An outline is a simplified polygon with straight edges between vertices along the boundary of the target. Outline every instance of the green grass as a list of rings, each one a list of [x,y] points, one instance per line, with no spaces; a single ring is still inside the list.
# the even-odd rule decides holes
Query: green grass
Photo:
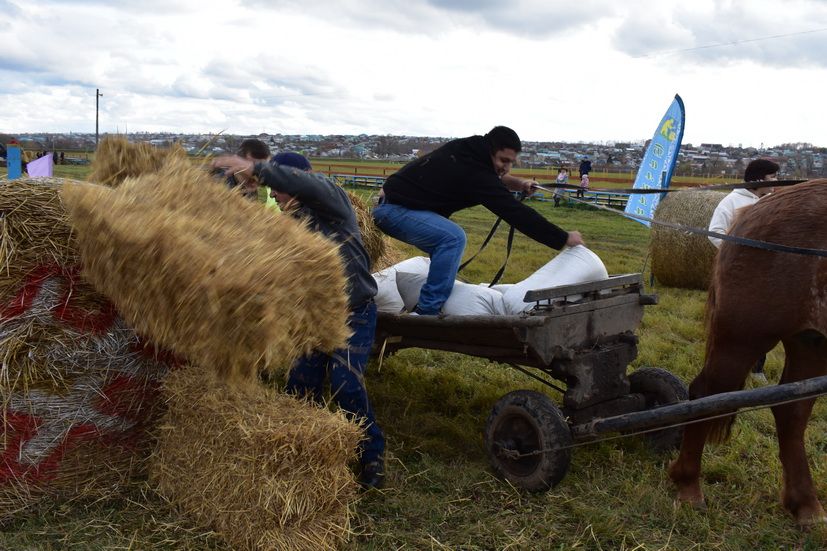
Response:
[[[559,485],[546,493],[526,494],[495,478],[489,468],[481,434],[491,406],[506,392],[522,388],[540,389],[537,383],[511,368],[462,355],[409,349],[368,367],[367,382],[378,419],[388,438],[388,489],[364,495],[357,505],[356,534],[345,548],[355,550],[418,549],[683,550],[824,549],[827,545],[827,531],[802,532],[797,529],[778,501],[781,476],[772,417],[767,409],[739,415],[731,442],[707,449],[703,463],[709,509],[705,512],[673,507],[673,491],[664,472],[671,455],[656,455],[633,437],[575,448],[570,471]],[[0,538],[0,549],[227,549],[214,534],[190,526],[148,490],[138,488],[119,501],[47,505],[38,514],[6,527]],[[655,287],[661,303],[648,307],[639,331],[639,355],[631,367],[656,366],[668,369],[688,383],[699,370],[702,363],[704,292]],[[551,203],[532,202],[533,206],[563,228],[581,230],[589,246],[604,260],[611,274],[645,271],[649,229],[609,212],[553,207]],[[814,476],[820,495],[827,496],[827,437],[827,405],[818,402],[806,437]],[[550,259],[555,252],[518,235],[504,280],[518,282]],[[505,250],[505,229],[463,275],[471,282],[488,281],[500,264]],[[483,209],[474,207],[455,216],[469,235],[468,255],[476,250],[495,217]],[[777,381],[783,366],[783,350],[772,351],[767,362],[767,377]],[[554,391],[543,389],[558,401]]]

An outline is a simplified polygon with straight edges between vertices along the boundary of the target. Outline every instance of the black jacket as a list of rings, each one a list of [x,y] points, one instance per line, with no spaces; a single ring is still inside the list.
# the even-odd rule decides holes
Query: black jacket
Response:
[[[428,210],[447,217],[459,210],[481,204],[529,237],[554,249],[562,249],[568,238],[568,233],[547,220],[534,210],[515,199],[496,174],[487,142],[483,136],[473,136],[451,141],[425,156],[409,163],[388,178],[383,186],[386,202],[417,210]]]
[[[292,214],[308,221],[311,229],[318,231],[339,244],[339,252],[344,262],[348,283],[349,303],[351,310],[365,305],[377,292],[377,285],[369,270],[369,258],[363,244],[355,213],[346,192],[340,187],[321,174],[306,172],[290,167],[261,162],[255,165],[254,173],[265,186],[295,197],[302,206]]]

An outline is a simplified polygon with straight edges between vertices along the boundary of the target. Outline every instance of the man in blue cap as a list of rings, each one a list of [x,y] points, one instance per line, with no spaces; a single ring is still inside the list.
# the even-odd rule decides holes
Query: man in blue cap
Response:
[[[366,438],[360,444],[360,468],[358,476],[359,483],[365,488],[380,488],[384,482],[384,436],[376,421],[364,382],[364,373],[373,344],[376,324],[377,308],[373,300],[378,288],[369,270],[369,258],[365,249],[351,202],[344,190],[322,174],[310,172],[310,162],[298,153],[287,152],[276,154],[270,162],[256,162],[236,156],[218,157],[212,165],[244,177],[256,177],[264,185],[268,187],[284,213],[307,221],[310,229],[319,232],[339,244],[339,252],[347,275],[350,313],[348,325],[352,332],[347,347],[329,354],[317,351],[297,361],[291,370],[286,387],[286,391],[321,403],[325,377],[329,375],[332,398],[352,419],[363,420]]]
[[[288,152],[280,152],[274,155],[271,159],[271,163],[278,165],[286,166],[296,168],[305,171],[312,171],[312,166],[310,162],[305,156],[295,152],[286,151]]]

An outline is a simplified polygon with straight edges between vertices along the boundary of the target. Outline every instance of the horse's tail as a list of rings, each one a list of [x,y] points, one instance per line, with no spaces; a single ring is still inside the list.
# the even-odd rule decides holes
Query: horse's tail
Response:
[[[693,381],[690,386],[690,399],[708,396],[707,379],[714,379],[719,378],[710,365],[714,352],[714,339],[710,338],[716,311],[716,286],[714,277],[709,288],[704,321],[706,338],[704,367],[701,372]],[[708,437],[709,442],[722,443],[729,439],[735,416],[732,415],[710,421]]]

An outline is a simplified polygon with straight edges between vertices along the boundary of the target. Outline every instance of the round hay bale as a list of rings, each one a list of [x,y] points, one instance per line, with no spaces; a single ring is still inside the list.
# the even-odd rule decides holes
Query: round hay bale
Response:
[[[102,185],[115,187],[121,183],[127,178],[134,177],[149,173],[157,172],[169,157],[188,158],[185,151],[178,143],[167,149],[159,149],[146,142],[130,143],[125,137],[117,136],[113,136],[102,139],[96,151],[88,181]]]
[[[65,186],[62,192],[82,255],[85,278],[112,300],[131,325],[154,341],[201,366],[226,375],[252,379],[263,369],[280,369],[316,349],[330,351],[344,346],[349,335],[346,278],[336,245],[322,235],[306,228],[303,222],[261,207],[222,185],[217,185],[208,173],[184,159],[170,158],[159,172],[125,180],[116,190],[91,184]]]
[[[335,549],[349,537],[350,516],[357,493],[357,485],[347,463],[356,460],[356,447],[363,434],[359,425],[349,421],[341,411],[335,413],[284,394],[278,394],[257,382],[229,386],[211,373],[193,367],[172,371],[163,384],[163,398],[169,409],[159,427],[158,448],[150,463],[150,481],[161,495],[200,525],[211,527],[235,549],[286,550],[309,550]]]
[[[671,287],[706,290],[710,282],[714,260],[717,250],[709,241],[706,236],[684,232],[653,224],[651,231],[650,249],[652,258],[652,273],[660,284]],[[659,202],[655,215],[655,219],[703,229],[707,229],[715,208],[727,194],[722,192],[686,191],[668,195]]]
[[[351,191],[347,191],[348,196],[355,211],[359,228],[365,248],[370,260],[370,270],[373,271],[377,263],[384,253],[386,244],[383,234],[375,224],[372,218],[368,204],[357,195]]]
[[[155,422],[161,405],[155,397],[159,381],[168,368],[119,316],[110,302],[79,277],[79,257],[58,191],[66,180],[57,178],[41,178],[0,182],[0,350],[4,373],[0,380],[3,433],[0,443],[0,519],[27,510],[45,498],[97,498],[113,495],[137,474],[142,473],[152,442],[146,428]]]

